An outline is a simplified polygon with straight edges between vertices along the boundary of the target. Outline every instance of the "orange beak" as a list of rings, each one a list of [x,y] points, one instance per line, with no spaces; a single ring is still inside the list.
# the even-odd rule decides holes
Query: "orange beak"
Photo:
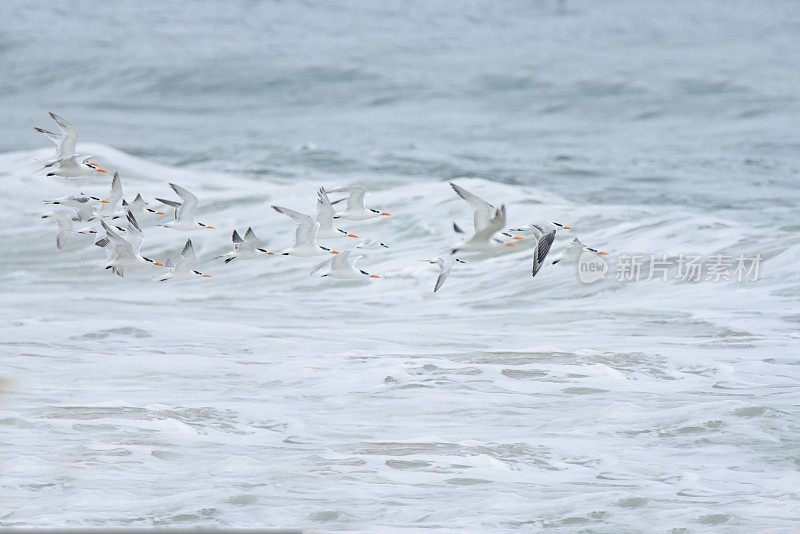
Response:
[[[391,216],[392,214],[390,212],[382,211],[380,214],[380,216]]]
[[[611,254],[607,251],[599,251],[597,254],[600,256],[607,256]]]
[[[521,236],[515,236],[511,239],[516,240],[525,240],[525,238]]]
[[[154,261],[154,265],[160,267],[165,267],[165,264],[162,262],[158,261]]]
[[[109,171],[105,169],[100,167],[95,167],[95,170],[98,172],[102,173],[106,173]]]
[[[206,225],[205,228],[211,230],[215,229],[216,228],[212,225]]]
[[[512,242],[507,242],[506,241],[505,246],[511,248],[516,246],[516,244]]]
[[[161,216],[166,215],[166,212],[160,211],[155,211],[154,214],[158,216]]]
[[[569,225],[563,225],[562,228],[563,230],[570,231],[574,228],[573,227]]]
[[[202,276],[206,278],[212,277],[211,276],[211,274],[203,273]]]
[[[373,274],[369,275],[369,278],[374,279],[380,279],[383,277],[381,276],[382,275]]]
[[[348,233],[346,236],[350,238],[357,238],[360,237],[356,234],[352,233]]]
[[[336,250],[332,250],[334,249],[330,250],[330,253],[334,255],[336,255],[340,254],[340,251]]]
[[[102,204],[111,204],[109,203],[111,202],[106,199],[101,199],[99,202]]]

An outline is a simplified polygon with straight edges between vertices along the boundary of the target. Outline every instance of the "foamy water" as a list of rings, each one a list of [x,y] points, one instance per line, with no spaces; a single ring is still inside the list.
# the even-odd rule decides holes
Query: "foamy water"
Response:
[[[0,524],[7,526],[275,526],[321,531],[456,530],[495,532],[548,528],[558,532],[795,532],[798,526],[800,272],[797,178],[800,167],[796,67],[795,4],[777,2],[771,12],[748,3],[649,3],[468,5],[454,14],[449,3],[363,5],[351,2],[336,10],[301,3],[201,5],[195,11],[86,3],[65,11],[11,2],[20,30],[0,37],[0,54],[15,75],[3,79],[0,169],[0,352],[4,393],[0,400]],[[127,196],[174,198],[166,183],[182,184],[200,197],[199,215],[218,229],[187,234],[158,227],[156,217],[142,217],[145,256],[176,257],[188,236],[210,278],[192,283],[155,283],[156,270],[130,271],[123,280],[102,269],[105,252],[80,235],[57,251],[55,222],[40,219],[42,200],[74,193],[105,194],[108,175],[59,181],[33,173],[53,149],[30,128],[48,125],[47,109],[71,119],[83,134],[78,149],[120,173]],[[385,277],[362,285],[308,276],[320,260],[276,256],[226,265],[213,258],[230,250],[230,231],[251,226],[270,249],[291,245],[294,226],[271,203],[313,213],[317,187],[368,186],[370,203],[395,215],[341,226],[391,246],[369,252],[361,267]],[[569,223],[584,243],[612,251],[609,275],[595,284],[580,283],[575,265],[545,268],[532,280],[526,249],[457,265],[440,292],[432,294],[436,271],[419,260],[440,256],[456,241],[451,221],[470,227],[471,212],[446,184],[450,179],[509,211],[509,227],[544,219]],[[618,281],[615,274],[621,255],[762,256],[758,281]],[[49,23],[73,38],[68,70],[55,77],[46,45],[27,42],[24,32]],[[82,17],[91,17],[96,31],[83,31]],[[572,236],[559,233],[554,253]]]

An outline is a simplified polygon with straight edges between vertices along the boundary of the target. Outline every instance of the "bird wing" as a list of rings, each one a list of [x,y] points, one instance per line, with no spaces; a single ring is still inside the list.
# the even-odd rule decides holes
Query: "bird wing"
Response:
[[[182,203],[175,201],[160,198],[156,198],[155,200],[164,204],[174,209],[173,217],[176,221],[178,218],[178,211],[182,205]]]
[[[544,264],[544,261],[550,250],[554,242],[556,230],[553,230],[546,234],[545,234],[538,239],[537,245],[534,251],[532,269],[532,276],[534,278]]]
[[[168,184],[182,200],[182,205],[176,212],[176,217],[179,219],[184,219],[189,221],[193,220],[194,211],[198,203],[198,198],[189,191],[182,187],[172,183]]]
[[[297,225],[295,240],[295,246],[300,246],[306,244],[315,244],[316,240],[316,234],[319,227],[319,223],[309,216],[290,209],[278,206],[271,206],[278,212],[291,218]]]
[[[126,235],[131,247],[134,257],[139,255],[143,239],[143,234],[135,218],[132,213],[128,210],[127,215],[128,224],[126,228]]]
[[[75,155],[75,146],[79,135],[77,130],[71,123],[54,113],[50,112],[49,114],[52,119],[56,121],[62,134],[62,138],[58,146],[59,158],[61,159],[71,157]]]
[[[69,239],[73,228],[72,221],[66,212],[60,211],[47,216],[52,216],[56,221],[58,223],[59,229],[56,240],[57,240],[57,248],[62,249]]]
[[[317,216],[316,218],[321,227],[332,228],[333,219],[335,212],[328,196],[324,188],[320,187],[317,194]]]
[[[197,258],[191,239],[188,239],[181,253],[181,259],[177,263],[174,270],[191,270],[197,265]]]
[[[110,246],[111,250],[108,254],[109,260],[125,256],[133,257],[133,248],[130,242],[122,237],[111,227],[104,221],[101,220],[101,225],[106,234],[106,237],[97,241],[96,245],[105,247]],[[105,244],[100,244],[104,242],[105,240]]]
[[[56,146],[57,153],[59,153],[61,144],[63,137],[61,134],[57,134],[42,128],[38,127],[33,127],[36,131],[43,134],[51,140]]]
[[[345,270],[352,267],[350,256],[350,250],[344,251],[339,254],[334,256],[331,261],[331,270]]]
[[[345,192],[349,194],[347,202],[347,209],[350,210],[361,211],[366,209],[365,204],[365,198],[367,191],[364,187],[358,186],[350,186],[327,191],[330,192]]]
[[[143,208],[148,204],[143,200],[141,194],[137,194],[133,201],[130,204],[131,207],[136,209]]]
[[[440,273],[436,281],[434,289],[434,293],[438,291],[442,286],[447,278],[453,265],[452,261],[448,263],[444,258],[438,258],[437,261],[439,265],[440,269]]]
[[[486,227],[489,223],[494,214],[495,210],[494,206],[455,183],[449,182],[454,191],[472,207],[474,211],[474,229],[476,232]]]
[[[118,172],[115,172],[112,180],[110,192],[109,196],[107,199],[110,203],[109,205],[112,207],[116,206],[123,197],[123,190],[120,178]]]
[[[506,224],[506,209],[504,205],[501,205],[501,207],[495,210],[494,214],[485,227],[476,231],[472,239],[475,240],[484,240],[488,241],[494,234],[502,230]]]
[[[251,227],[248,227],[248,228],[245,234],[244,239],[246,242],[250,243],[255,246],[255,245],[259,245],[260,241],[256,236],[254,232]]]

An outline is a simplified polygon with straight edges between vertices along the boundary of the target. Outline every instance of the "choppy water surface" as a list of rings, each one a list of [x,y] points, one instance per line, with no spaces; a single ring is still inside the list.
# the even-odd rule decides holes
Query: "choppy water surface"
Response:
[[[0,347],[5,394],[0,398],[0,525],[291,526],[314,530],[384,531],[390,528],[498,532],[547,528],[557,532],[796,532],[798,528],[800,292],[798,214],[800,5],[793,2],[562,2],[402,2],[319,4],[303,2],[135,3],[0,3],[0,223]],[[100,195],[108,188],[108,177],[56,181],[32,174],[52,148],[31,127],[48,126],[50,109],[71,119],[81,131],[80,149],[121,174],[127,195],[172,196],[165,183],[174,181],[198,193],[202,217],[219,229],[190,235],[210,279],[194,284],[156,284],[146,272],[120,279],[101,269],[104,251],[77,237],[62,251],[55,249],[55,224],[39,219],[43,199],[80,191]],[[469,224],[470,212],[445,183],[452,179],[497,204],[507,203],[511,226],[547,218],[572,224],[584,242],[621,253],[763,255],[760,279],[755,283],[655,281],[622,283],[611,275],[595,285],[579,283],[574,267],[548,268],[532,279],[527,251],[458,266],[437,296],[431,293],[436,274],[418,260],[439,255],[454,241],[450,221]],[[273,203],[312,212],[315,189],[359,183],[371,189],[370,201],[395,217],[346,225],[350,230],[390,243],[362,265],[386,278],[361,286],[307,276],[316,261],[281,257],[224,265],[212,258],[228,250],[231,229],[252,226],[271,248],[289,245],[292,223],[268,208]],[[145,250],[156,259],[177,255],[186,236],[144,218]]]

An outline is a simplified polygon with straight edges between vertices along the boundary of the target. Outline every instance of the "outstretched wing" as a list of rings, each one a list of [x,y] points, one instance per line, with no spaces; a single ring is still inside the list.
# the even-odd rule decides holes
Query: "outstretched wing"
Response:
[[[331,263],[331,270],[338,270],[347,269],[351,266],[350,251],[346,250],[337,255],[333,256]]]
[[[327,191],[331,193],[340,192],[345,192],[349,194],[347,202],[347,209],[350,210],[360,211],[365,209],[365,198],[367,191],[364,187],[358,186],[350,186]]]
[[[191,239],[188,239],[181,253],[181,259],[177,263],[174,270],[191,270],[197,265],[197,258]]]
[[[453,265],[453,261],[449,262],[441,257],[437,259],[440,269],[440,273],[436,281],[434,289],[434,294],[441,288],[448,276]]]
[[[554,242],[556,230],[552,230],[552,231],[541,236],[538,240],[537,245],[534,251],[532,269],[532,276],[534,278],[544,264],[544,261],[550,250]]]
[[[486,227],[490,222],[494,214],[495,210],[494,206],[463,188],[454,183],[449,182],[454,191],[472,207],[474,211],[474,230],[477,232]]]
[[[139,255],[143,239],[143,233],[131,211],[127,211],[127,218],[128,224],[126,228],[126,236],[133,252],[134,256],[138,256]]]
[[[318,198],[317,201],[317,221],[319,221],[320,225],[326,228],[332,226],[333,219],[335,212],[328,196],[324,188],[320,187],[317,193]]]
[[[101,225],[106,234],[105,238],[98,240],[95,244],[103,247],[110,246],[112,251],[108,253],[109,259],[116,258],[122,256],[133,257],[133,249],[131,243],[122,237],[111,227],[105,221],[101,220]]]
[[[173,217],[176,221],[178,218],[178,211],[181,207],[183,203],[175,201],[159,198],[154,199],[174,209]]]
[[[502,230],[506,224],[506,208],[502,204],[500,208],[495,210],[494,214],[484,228],[477,230],[473,238],[475,240],[484,240],[488,241],[496,233]]]
[[[291,218],[297,225],[295,240],[295,246],[300,246],[306,244],[315,244],[316,240],[316,235],[319,223],[309,216],[290,209],[278,206],[271,206],[278,212]]]
[[[182,205],[176,212],[176,218],[181,219],[192,220],[196,208],[198,204],[198,198],[189,191],[184,188],[173,183],[168,184],[182,200]]]
[[[109,204],[112,208],[116,206],[118,202],[122,199],[123,195],[123,190],[120,178],[118,172],[115,172],[112,181],[111,186],[110,193],[107,199],[110,204]]]
[[[61,150],[60,149],[61,142],[63,138],[62,134],[57,134],[42,128],[38,127],[33,127],[36,131],[43,134],[51,140],[56,146],[57,151]]]
[[[251,227],[248,227],[248,228],[245,234],[244,239],[245,241],[254,245],[259,245],[260,241],[256,236],[254,232]]]
[[[62,138],[58,147],[58,155],[59,159],[68,158],[75,155],[75,146],[79,135],[77,130],[71,123],[54,113],[50,112],[49,114],[52,119],[56,121],[61,132]]]

